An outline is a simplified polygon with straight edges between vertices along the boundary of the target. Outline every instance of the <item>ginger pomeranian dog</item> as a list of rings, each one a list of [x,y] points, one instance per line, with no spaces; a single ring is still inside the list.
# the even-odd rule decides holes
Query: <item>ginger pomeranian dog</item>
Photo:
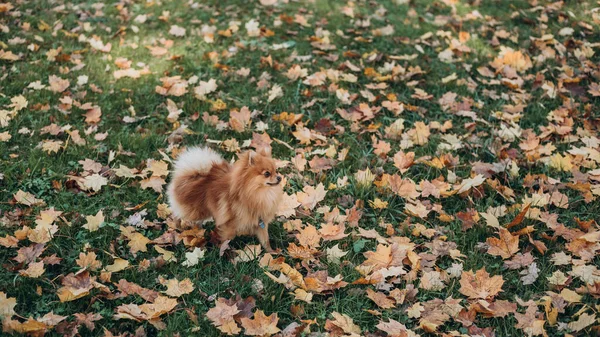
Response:
[[[275,217],[283,192],[281,184],[282,177],[276,173],[276,166],[269,149],[264,149],[242,153],[238,161],[233,164],[228,163],[218,153],[207,147],[195,147],[183,152],[175,162],[172,180],[168,188],[168,196],[171,208],[175,216],[185,221],[199,221],[214,218],[217,233],[221,241],[230,240],[239,235],[255,235],[266,251],[273,252],[269,240],[268,225]]]

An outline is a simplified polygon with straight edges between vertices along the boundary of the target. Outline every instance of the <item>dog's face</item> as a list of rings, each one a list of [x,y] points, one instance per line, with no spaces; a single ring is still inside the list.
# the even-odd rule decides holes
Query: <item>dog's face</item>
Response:
[[[248,182],[257,185],[254,187],[279,187],[282,180],[282,178],[277,172],[277,168],[269,150],[262,149],[257,152],[251,151],[246,154],[242,160],[246,160],[248,165],[246,169],[245,175]]]

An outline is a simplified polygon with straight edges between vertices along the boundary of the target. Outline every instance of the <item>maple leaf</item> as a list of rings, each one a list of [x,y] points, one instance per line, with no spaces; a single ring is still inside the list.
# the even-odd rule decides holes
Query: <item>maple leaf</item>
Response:
[[[294,81],[300,78],[304,78],[309,75],[308,74],[307,69],[300,68],[302,67],[298,65],[293,65],[293,66],[289,68],[285,75],[289,79],[293,81]]]
[[[140,309],[146,314],[147,320],[152,320],[157,318],[164,314],[169,312],[173,310],[177,304],[177,300],[163,296],[158,296],[153,303],[148,303],[140,305]]]
[[[70,84],[69,80],[65,79],[63,79],[54,75],[50,75],[49,78],[49,83],[50,87],[49,90],[53,91],[51,92],[59,93],[64,91],[68,88]]]
[[[280,85],[274,84],[272,88],[270,89],[268,98],[268,102],[272,102],[274,100],[279,97],[283,97],[283,91]]]
[[[595,314],[592,314],[582,313],[579,317],[577,321],[573,321],[568,324],[568,328],[573,331],[577,332],[582,330],[595,323],[596,323],[596,318]]]
[[[48,153],[48,154],[53,153],[58,153],[58,152],[61,148],[63,144],[63,141],[57,140],[43,140],[42,143],[42,149]]]
[[[33,262],[28,265],[28,268],[23,270],[19,271],[20,275],[25,276],[32,278],[37,278],[39,277],[45,272],[43,260],[39,262]]]
[[[148,163],[148,167],[147,169],[152,172],[152,176],[160,177],[169,175],[168,165],[167,163],[161,160],[149,160]]]
[[[17,248],[19,240],[15,237],[7,234],[3,237],[0,237],[0,246],[2,246],[6,248]]]
[[[395,307],[396,305],[395,301],[389,298],[384,294],[380,292],[376,292],[369,288],[367,290],[367,297],[377,304],[377,306],[383,309],[387,309]]]
[[[325,196],[327,192],[324,187],[324,186],[321,182],[315,187],[309,185],[305,186],[301,192],[297,192],[296,196],[298,201],[305,209],[312,210],[320,201],[324,200]]]
[[[507,259],[511,257],[519,251],[519,236],[513,236],[507,229],[500,227],[499,230],[499,238],[489,238],[485,241],[489,246],[488,250],[488,254],[500,256],[504,259]]]
[[[17,256],[12,259],[20,263],[27,263],[34,262],[44,251],[46,249],[44,244],[37,243],[39,244],[34,244],[28,247],[24,247],[20,248],[17,252]]]
[[[93,252],[86,253],[80,252],[79,257],[76,261],[77,265],[81,267],[82,268],[86,268],[90,270],[96,270],[101,268],[102,267],[102,263],[96,259],[97,257],[95,253]]]
[[[485,178],[482,174],[479,174],[472,178],[468,178],[463,180],[458,191],[459,194],[467,191],[484,183],[486,179]]]
[[[132,254],[136,254],[138,252],[147,252],[147,247],[146,245],[152,240],[150,240],[143,235],[143,234],[136,232],[126,237],[130,240],[128,243],[128,245]]]
[[[138,295],[145,300],[149,302],[154,302],[159,295],[159,293],[153,290],[144,288],[135,283],[128,281],[124,279],[120,279],[117,285],[118,290],[122,292],[127,295]]]
[[[93,331],[95,328],[95,324],[94,322],[102,319],[103,318],[100,314],[96,313],[75,313],[74,316],[78,324],[83,324],[88,330]]]
[[[5,142],[9,141],[12,137],[7,130],[6,132],[4,132],[0,133],[0,142]]]
[[[247,335],[258,336],[270,336],[280,331],[280,330],[277,326],[279,319],[276,313],[266,316],[262,310],[257,310],[254,314],[254,318],[250,319],[246,317],[241,317],[241,326],[245,329],[244,333]]]
[[[371,171],[371,170],[367,168],[368,169],[357,171],[354,176],[356,180],[359,187],[366,188],[370,186],[372,184],[376,177]]]
[[[515,327],[523,330],[526,335],[531,336],[537,336],[539,335],[546,336],[546,333],[544,329],[544,326],[546,322],[545,320],[537,318],[537,309],[535,305],[529,305],[527,309],[525,314],[523,314],[516,312],[514,314],[518,322]]]
[[[420,196],[420,194],[416,188],[416,184],[412,180],[408,178],[404,178],[404,179],[397,175],[394,175],[389,177],[389,183],[391,188],[394,193],[403,198],[410,199],[414,199]]]
[[[345,314],[341,314],[335,311],[330,314],[335,319],[333,320],[327,319],[325,325],[325,329],[331,332],[335,335],[343,335],[360,336],[361,330],[359,326],[354,323],[352,318]]]
[[[196,246],[192,252],[186,252],[185,255],[186,259],[182,262],[182,266],[189,267],[191,267],[197,265],[201,259],[203,259],[205,254],[205,250],[202,249]]]
[[[306,145],[310,144],[313,137],[313,135],[310,129],[306,128],[307,127],[298,126],[295,131],[291,132],[300,142],[300,144]]]
[[[524,276],[520,278],[523,283],[523,285],[529,285],[534,283],[537,279],[539,275],[539,269],[537,268],[537,264],[534,262],[529,265],[527,269],[520,272],[519,274]]]
[[[237,255],[233,261],[232,261],[235,265],[239,262],[246,262],[254,260],[259,256],[262,251],[262,246],[260,245],[247,245],[241,250],[236,250]]]
[[[194,91],[196,98],[203,100],[207,97],[205,96],[216,91],[218,86],[217,85],[216,80],[211,78],[209,81],[200,81],[198,86],[194,88]]]
[[[228,335],[236,335],[242,332],[240,328],[234,320],[234,316],[238,314],[240,311],[235,303],[229,305],[226,300],[222,298],[218,298],[215,302],[215,307],[211,308],[206,312],[206,316],[212,323],[218,329],[222,332]]]
[[[23,204],[27,206],[41,206],[45,205],[45,202],[41,199],[37,199],[33,194],[19,190],[18,192],[13,195],[14,199],[19,203]]]
[[[92,216],[86,216],[86,223],[82,227],[90,231],[91,232],[97,231],[104,223],[105,219],[102,210],[100,210],[96,215]]]
[[[245,106],[240,109],[239,113],[237,110],[231,110],[230,113],[229,126],[235,131],[242,132],[251,126],[251,111]]]
[[[471,271],[466,271],[462,273],[460,281],[461,287],[459,291],[464,295],[471,299],[485,299],[492,298],[502,291],[502,286],[504,282],[503,278],[499,275],[491,277],[484,268],[477,270],[475,274]]]
[[[347,251],[343,251],[339,248],[339,244],[337,244],[331,248],[326,248],[327,261],[330,263],[338,264],[340,262],[341,258],[348,254],[348,252]]]
[[[173,297],[179,297],[185,294],[189,294],[194,290],[194,286],[189,278],[179,281],[177,279],[173,279],[167,280],[159,276],[159,282],[163,285],[167,286],[168,290],[162,292],[167,295]]]
[[[118,272],[125,269],[129,266],[129,262],[126,260],[118,258],[117,258],[112,262],[114,263],[105,267],[105,270],[112,273]]]
[[[6,293],[0,291],[0,321],[7,319],[11,319],[10,318],[17,313],[14,310],[15,307],[17,303],[15,298],[11,298],[7,297]]]
[[[28,334],[32,336],[43,336],[51,327],[30,317],[28,320],[22,323],[17,321],[12,320],[8,320],[3,323],[3,331],[10,332],[16,332],[22,334]]]
[[[57,290],[57,295],[61,302],[73,301],[80,298],[88,295],[90,290],[94,287],[93,281],[90,276],[88,271],[83,270],[75,274],[71,273],[65,276],[62,281],[63,286]]]
[[[160,193],[162,192],[163,187],[166,183],[166,182],[163,178],[154,176],[152,176],[139,182],[142,189],[152,188],[155,192]]]
[[[401,151],[399,151],[393,156],[394,166],[397,167],[400,171],[401,173],[405,173],[413,164],[415,158],[415,154],[416,153],[412,152],[405,153]]]
[[[315,227],[311,225],[308,225],[301,230],[300,230],[296,237],[299,243],[303,246],[312,248],[316,248],[320,246],[320,241],[322,237],[321,236]]]
[[[388,322],[380,321],[376,326],[376,328],[386,333],[391,337],[416,337],[417,335],[412,333],[411,331],[406,328],[406,326],[395,320],[390,318]]]
[[[442,280],[440,272],[436,271],[430,271],[428,272],[424,272],[421,278],[421,282],[419,287],[426,290],[439,291],[446,287]]]
[[[319,228],[319,232],[324,240],[326,241],[341,240],[349,235],[344,233],[346,228],[344,223],[338,225],[338,224],[329,223],[322,226],[320,230]]]
[[[169,34],[177,37],[181,37],[185,36],[186,32],[186,29],[182,27],[175,25],[173,25],[170,27]]]
[[[524,54],[520,51],[516,51],[511,48],[501,46],[501,51],[499,55],[491,64],[494,68],[499,69],[503,66],[506,65],[510,66],[514,69],[519,72],[523,72],[528,70],[533,66],[531,61],[528,55]]]
[[[87,175],[84,179],[83,184],[86,189],[90,189],[96,192],[100,191],[100,189],[108,183],[108,179],[99,174],[95,173],[95,174],[88,176]]]

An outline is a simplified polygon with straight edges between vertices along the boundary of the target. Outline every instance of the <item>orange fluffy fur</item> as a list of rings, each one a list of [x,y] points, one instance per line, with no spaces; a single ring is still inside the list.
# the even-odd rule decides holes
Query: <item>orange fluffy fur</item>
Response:
[[[275,217],[282,194],[281,177],[277,175],[275,163],[268,150],[244,152],[234,164],[230,164],[210,148],[192,148],[181,154],[177,160],[168,192],[169,202],[175,216],[186,221],[199,221],[214,218],[217,232],[221,240],[230,240],[239,235],[255,235],[267,251],[272,251],[269,240],[268,225]],[[261,220],[264,224],[264,229],[260,224]]]

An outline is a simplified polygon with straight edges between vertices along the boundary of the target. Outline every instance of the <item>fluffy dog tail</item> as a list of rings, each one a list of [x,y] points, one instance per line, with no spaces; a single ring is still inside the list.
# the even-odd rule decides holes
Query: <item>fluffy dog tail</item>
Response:
[[[209,172],[214,165],[222,164],[224,160],[218,153],[207,147],[192,147],[181,153],[175,162],[171,182],[167,189],[167,194],[169,201],[170,207],[176,217],[181,218],[185,218],[187,213],[184,206],[178,200],[178,194],[176,188],[178,181],[193,179],[198,176],[205,175]]]

